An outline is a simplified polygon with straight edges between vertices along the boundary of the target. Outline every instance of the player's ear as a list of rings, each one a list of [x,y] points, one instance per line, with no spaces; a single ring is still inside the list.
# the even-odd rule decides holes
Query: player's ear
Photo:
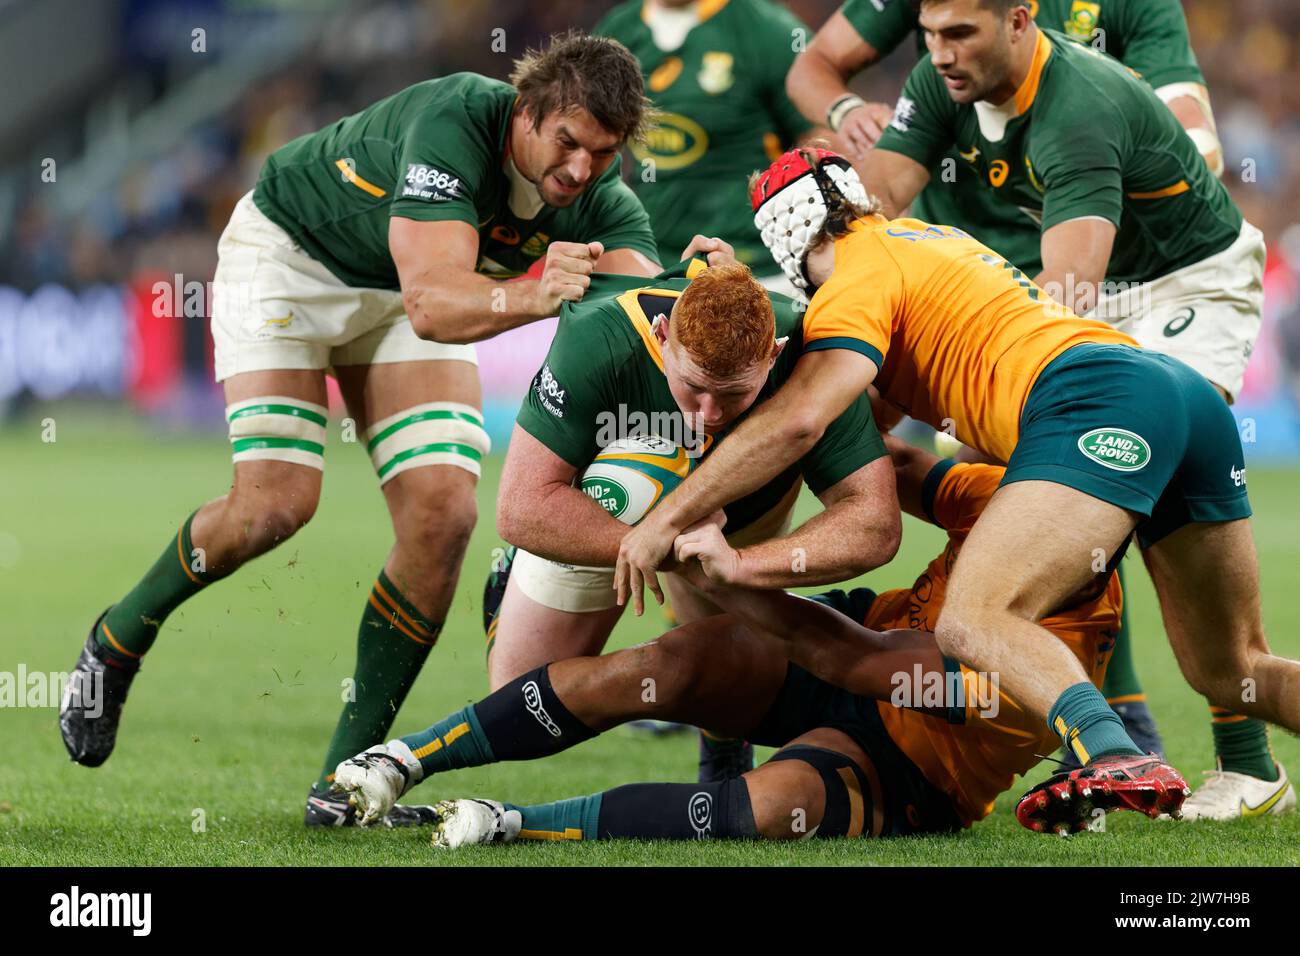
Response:
[[[670,316],[661,313],[653,319],[651,325],[652,331],[661,346],[666,345],[668,337],[668,325],[670,320]]]
[[[770,357],[770,363],[775,363],[776,359],[781,355],[789,340],[789,336],[783,336],[774,341]]]

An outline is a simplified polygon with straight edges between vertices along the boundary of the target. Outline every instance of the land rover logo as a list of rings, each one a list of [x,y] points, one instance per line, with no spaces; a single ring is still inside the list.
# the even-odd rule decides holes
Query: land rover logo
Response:
[[[594,500],[612,516],[616,518],[620,517],[628,507],[629,497],[627,490],[617,482],[605,477],[591,477],[583,479],[581,490]]]
[[[1123,472],[1136,472],[1145,467],[1151,458],[1150,448],[1142,437],[1131,431],[1118,428],[1099,428],[1088,432],[1079,439],[1078,447],[1081,452],[1106,467]]]

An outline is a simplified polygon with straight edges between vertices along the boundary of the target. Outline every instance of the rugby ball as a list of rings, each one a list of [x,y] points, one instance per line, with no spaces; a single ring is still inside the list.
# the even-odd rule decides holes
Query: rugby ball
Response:
[[[635,525],[687,477],[698,461],[677,443],[654,436],[639,436],[619,440],[605,447],[585,470],[579,481],[579,487],[609,513],[626,524]]]

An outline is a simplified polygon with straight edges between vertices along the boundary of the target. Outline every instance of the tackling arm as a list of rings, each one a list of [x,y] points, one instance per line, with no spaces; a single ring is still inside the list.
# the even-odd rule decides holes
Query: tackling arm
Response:
[[[813,586],[843,581],[887,564],[894,557],[901,541],[902,530],[890,459],[885,457],[869,463],[822,493],[819,497],[825,509],[783,538],[771,539],[738,551],[737,574],[732,584],[750,588],[779,588]]]
[[[1188,82],[1171,84],[1158,88],[1156,92],[1187,132],[1215,177],[1222,177],[1224,170],[1224,158],[1211,105],[1207,88],[1201,84]]]

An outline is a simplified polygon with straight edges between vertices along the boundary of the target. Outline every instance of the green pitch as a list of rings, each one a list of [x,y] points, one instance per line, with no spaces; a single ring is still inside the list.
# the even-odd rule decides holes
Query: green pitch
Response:
[[[1106,832],[1062,839],[1023,832],[1009,812],[1017,792],[1002,797],[994,816],[961,835],[889,841],[814,841],[790,845],[605,843],[526,845],[437,854],[419,831],[307,832],[301,823],[304,800],[340,706],[341,682],[351,674],[357,620],[391,540],[388,519],[363,450],[340,443],[333,426],[323,500],[314,522],[285,545],[195,598],[170,619],[135,685],[115,754],[94,771],[70,764],[58,736],[56,706],[0,708],[0,862],[7,865],[361,865],[884,864],[1279,865],[1300,863],[1300,815],[1226,824],[1159,824],[1129,813],[1109,816]],[[45,444],[38,419],[19,420],[0,431],[0,672],[67,672],[95,615],[135,582],[193,507],[225,490],[231,463],[224,438],[167,438],[78,406],[54,409],[57,441]],[[486,796],[524,803],[553,800],[635,781],[695,779],[696,743],[691,737],[647,739],[619,729],[550,760],[458,771],[427,782],[412,795],[428,801],[455,796]],[[393,730],[415,730],[486,693],[479,599],[496,539],[493,516],[499,458],[487,462],[480,492],[480,518],[447,627]],[[1194,784],[1213,761],[1206,706],[1183,683],[1161,631],[1149,581],[1136,565],[1130,577],[1140,672],[1173,761]],[[1251,468],[1250,479],[1262,565],[1266,622],[1274,648],[1300,658],[1300,595],[1295,586],[1300,527],[1294,472]],[[939,547],[939,533],[909,520],[899,559],[869,580],[878,589],[908,584]],[[620,626],[617,647],[653,636],[663,622],[657,612]],[[1293,773],[1300,773],[1300,742],[1274,729],[1274,751]]]

